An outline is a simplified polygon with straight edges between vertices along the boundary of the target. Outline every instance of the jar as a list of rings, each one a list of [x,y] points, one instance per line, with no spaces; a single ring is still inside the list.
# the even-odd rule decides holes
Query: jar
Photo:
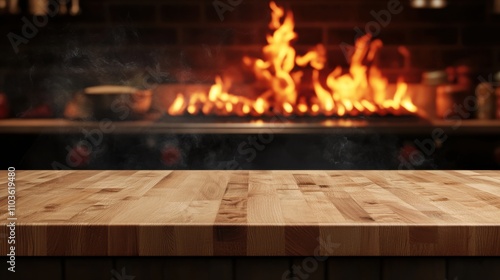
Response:
[[[467,99],[467,98],[471,96],[470,89],[461,85],[452,85],[448,84],[446,85],[442,85],[437,87],[436,98],[436,115],[438,118],[442,118],[446,119],[450,116],[457,115],[454,112],[454,106],[461,106],[463,107]],[[461,118],[469,118],[473,115],[471,113],[470,116],[465,117],[460,115]]]
[[[473,72],[469,66],[465,65],[459,65],[455,67],[449,67],[446,69],[448,81],[445,85],[438,86],[436,94],[436,117],[446,119],[450,117],[458,115],[462,119],[471,119],[474,113],[465,108],[470,108],[470,104],[465,104],[471,101],[471,98],[475,100],[474,86],[472,82]]]
[[[447,77],[447,73],[444,71],[432,71],[428,72],[423,72],[422,77],[421,85],[422,83],[422,88],[421,92],[427,94],[421,98],[428,100],[425,105],[421,107],[420,112],[424,111],[424,115],[431,118],[436,118],[436,100],[437,88],[442,85],[444,85],[448,83]]]
[[[428,72],[424,72],[422,75],[422,84],[428,85],[431,86],[436,86],[436,87],[440,85],[445,84],[448,82],[447,77],[448,79],[447,73],[444,71],[430,71]]]
[[[496,89],[496,118],[499,119],[500,119],[500,87]]]
[[[0,73],[0,119],[6,118],[10,115],[9,106],[7,95],[4,93],[3,89],[4,75],[3,73]]]
[[[497,107],[495,103],[496,103],[496,96],[495,91],[492,84],[487,82],[481,82],[476,88],[476,93],[477,108],[476,115],[477,119],[483,120],[494,119],[496,115],[495,108]]]

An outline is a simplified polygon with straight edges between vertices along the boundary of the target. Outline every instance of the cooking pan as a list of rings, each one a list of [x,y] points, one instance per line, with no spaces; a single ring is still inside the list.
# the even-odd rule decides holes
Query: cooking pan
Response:
[[[100,120],[104,119],[119,120],[129,120],[142,119],[150,111],[152,100],[152,90],[141,90],[133,87],[109,85],[87,87],[76,94],[66,107],[64,115],[68,118],[73,119],[87,119]]]

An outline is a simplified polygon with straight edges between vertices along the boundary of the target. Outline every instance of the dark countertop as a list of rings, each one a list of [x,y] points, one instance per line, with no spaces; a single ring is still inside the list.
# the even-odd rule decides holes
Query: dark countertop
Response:
[[[429,120],[406,118],[390,118],[386,119],[379,118],[370,120],[348,119],[313,120],[307,121],[283,122],[279,121],[271,122],[258,121],[246,122],[211,122],[195,120],[187,123],[177,119],[157,121],[115,121],[110,124],[99,122],[74,121],[62,119],[8,119],[0,120],[0,134],[25,134],[52,133],[56,134],[65,133],[81,133],[83,129],[89,130],[98,129],[105,133],[119,134],[156,133],[185,134],[244,134],[267,133],[271,132],[277,134],[331,134],[340,133],[363,134],[375,133],[394,134],[430,134],[436,129],[441,129],[447,134],[500,134],[500,120],[463,120],[459,122],[442,120]]]

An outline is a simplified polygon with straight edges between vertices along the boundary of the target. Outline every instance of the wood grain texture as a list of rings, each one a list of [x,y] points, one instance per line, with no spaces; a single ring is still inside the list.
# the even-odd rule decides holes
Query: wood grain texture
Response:
[[[500,171],[217,171],[17,171],[17,255],[26,256],[287,256],[500,256]],[[3,210],[0,214],[0,236],[7,236],[7,215]],[[7,205],[7,191],[0,194],[0,205]],[[0,242],[0,253],[7,254],[7,242]],[[6,185],[6,172],[0,176],[0,185]]]

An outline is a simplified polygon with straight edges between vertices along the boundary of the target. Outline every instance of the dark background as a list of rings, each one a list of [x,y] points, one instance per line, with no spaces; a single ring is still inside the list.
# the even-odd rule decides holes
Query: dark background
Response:
[[[217,73],[231,72],[238,83],[249,79],[245,72],[239,73],[242,68],[241,60],[244,55],[259,57],[264,44],[270,18],[269,0],[244,0],[231,11],[225,12],[221,22],[212,1],[204,0],[167,1],[159,0],[124,1],[112,0],[82,0],[81,5],[82,12],[78,16],[60,15],[49,17],[48,21],[27,44],[21,44],[19,53],[15,54],[7,36],[10,31],[21,36],[24,16],[31,22],[33,17],[26,13],[15,15],[1,14],[0,19],[0,72],[5,79],[3,88],[14,102],[14,114],[19,114],[40,102],[49,102],[59,112],[69,95],[85,86],[108,83],[125,83],[149,67],[168,73],[162,82],[169,83],[182,82],[211,83]],[[449,0],[446,9],[413,9],[407,0],[402,0],[403,12],[392,16],[390,23],[381,29],[379,36],[385,45],[377,59],[380,66],[393,81],[397,75],[404,74],[409,82],[419,82],[422,71],[441,69],[454,65],[467,64],[482,74],[495,73],[500,67],[499,47],[500,15],[493,13],[493,0]],[[327,47],[329,68],[348,65],[340,47],[341,43],[353,44],[356,34],[354,27],[364,30],[365,25],[374,19],[370,12],[386,9],[389,1],[381,0],[291,0],[277,2],[294,12],[296,20],[296,31],[300,37],[295,44],[299,54],[321,42]],[[411,65],[405,65],[403,58],[396,50],[401,45],[407,46],[411,54]]]
[[[61,117],[65,105],[75,92],[87,86],[103,84],[128,84],[148,69],[156,69],[162,73],[161,83],[212,83],[216,74],[229,73],[238,84],[252,82],[252,75],[244,69],[241,60],[243,56],[261,57],[270,18],[270,9],[266,0],[244,0],[231,11],[225,12],[221,21],[212,1],[196,0],[173,1],[165,0],[81,0],[81,14],[76,16],[60,15],[49,17],[47,22],[27,44],[20,44],[19,53],[15,53],[6,34],[12,32],[21,36],[24,16],[32,23],[34,16],[27,14],[27,1],[22,1],[25,11],[18,15],[0,14],[0,89],[6,93],[11,105],[11,117],[18,117],[42,104],[48,104],[55,117]],[[93,153],[83,165],[70,168],[104,169],[232,169],[236,160],[238,168],[252,169],[397,169],[401,163],[399,159],[415,150],[413,140],[429,138],[429,133],[418,135],[391,134],[368,131],[361,135],[336,134],[304,135],[279,135],[250,163],[238,154],[237,147],[249,135],[178,135],[172,134],[108,135],[97,153]],[[391,81],[403,74],[408,82],[420,83],[423,71],[442,70],[449,66],[468,65],[476,75],[487,77],[500,69],[500,15],[493,13],[493,0],[449,0],[445,9],[415,9],[402,0],[403,12],[391,16],[391,22],[379,34],[385,45],[377,59],[378,64]],[[294,11],[299,38],[294,45],[301,55],[318,43],[323,43],[328,51],[328,68],[348,65],[340,47],[341,43],[353,44],[356,35],[355,26],[363,29],[367,23],[374,21],[371,11],[387,10],[387,0],[290,0],[276,2]],[[464,133],[455,135],[416,168],[425,169],[496,169],[500,167],[500,149],[499,130],[479,135]],[[2,154],[7,156],[3,164],[26,169],[52,169],[54,161],[64,163],[70,147],[76,147],[84,138],[83,134],[15,135],[2,135]],[[404,44],[411,53],[410,64],[406,63],[396,49]]]

